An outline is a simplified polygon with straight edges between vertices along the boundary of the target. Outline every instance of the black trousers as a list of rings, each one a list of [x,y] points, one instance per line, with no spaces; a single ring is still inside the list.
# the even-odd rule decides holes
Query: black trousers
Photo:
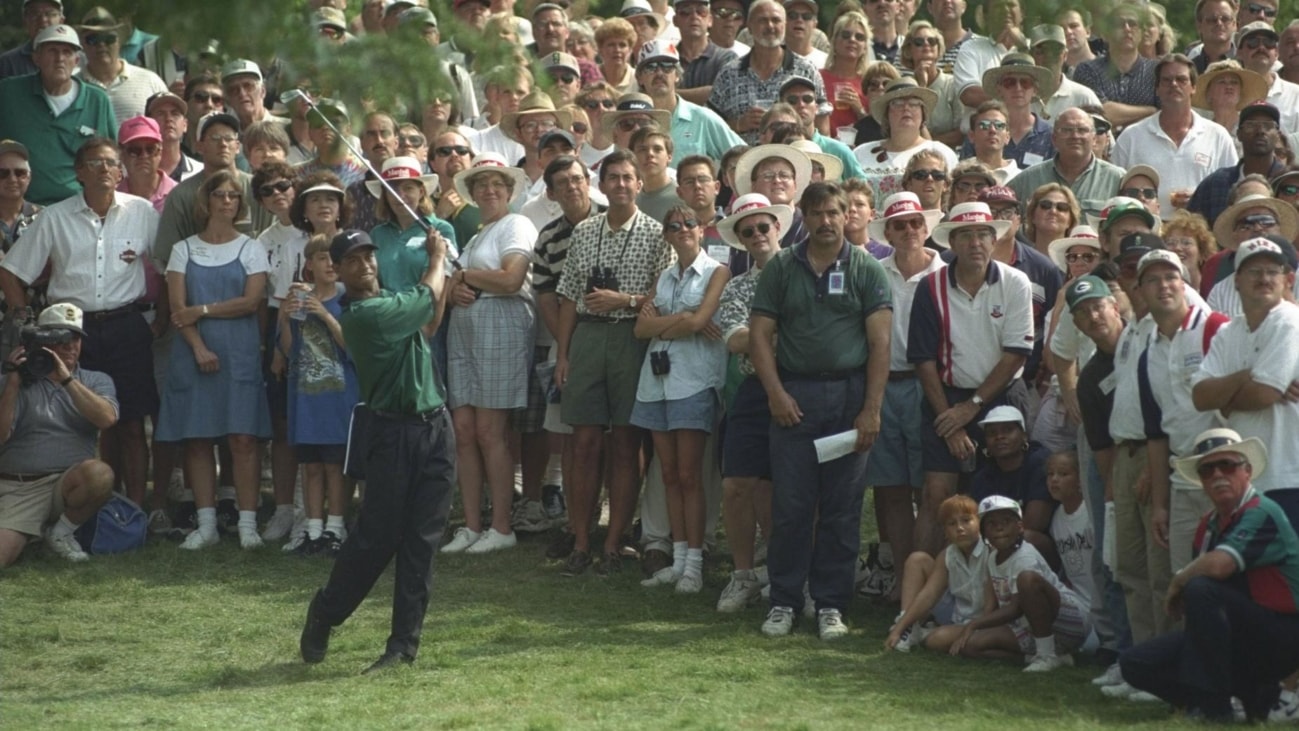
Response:
[[[1277,682],[1299,668],[1299,616],[1276,613],[1257,604],[1238,587],[1206,577],[1191,578],[1183,590],[1186,629],[1170,632],[1128,649],[1119,658],[1123,679],[1134,687],[1151,693],[1179,708],[1198,707],[1211,714],[1230,714],[1230,697],[1239,697],[1251,717],[1265,716],[1277,695]]]
[[[416,656],[431,591],[433,559],[447,523],[450,501],[456,483],[454,432],[446,409],[429,420],[388,418],[377,414],[372,418],[365,463],[366,489],[358,521],[341,548],[328,582],[316,599],[316,615],[331,625],[341,624],[356,610],[395,555],[396,561],[391,633],[387,641],[387,651]]]

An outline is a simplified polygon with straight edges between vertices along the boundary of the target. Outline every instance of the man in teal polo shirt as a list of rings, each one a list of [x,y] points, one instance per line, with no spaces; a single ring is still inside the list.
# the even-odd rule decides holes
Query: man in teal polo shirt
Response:
[[[891,288],[880,262],[843,238],[848,198],[838,185],[814,182],[803,194],[800,204],[809,234],[807,241],[780,252],[764,267],[751,308],[749,356],[768,396],[772,420],[770,437],[773,527],[767,551],[772,605],[761,630],[770,637],[790,634],[794,623],[794,607],[802,606],[805,580],[817,610],[818,632],[823,640],[835,639],[848,634],[841,618],[853,594],[856,564],[859,552],[866,453],[880,431],[880,413],[889,372],[892,311]],[[855,429],[854,452],[819,463],[812,441]]]
[[[109,98],[103,90],[74,78],[81,46],[77,32],[67,25],[55,25],[44,28],[33,41],[33,61],[38,69],[38,73],[0,80],[0,98],[5,100],[5,109],[0,115],[0,139],[13,139],[25,145],[30,151],[33,173],[27,199],[39,205],[50,205],[80,194],[74,167],[75,152],[91,137],[117,138],[117,125]]]
[[[838,140],[821,134],[816,127],[816,119],[823,114],[828,114],[828,106],[822,107],[816,100],[816,90],[812,81],[804,77],[792,76],[781,85],[778,100],[790,105],[796,112],[803,135],[820,147],[823,152],[839,159],[843,164],[843,179],[864,178],[865,174],[860,163],[849,147]]]
[[[682,73],[679,54],[674,43],[661,39],[645,44],[642,48],[636,68],[637,81],[641,89],[652,98],[655,108],[671,113],[670,133],[675,149],[673,161],[693,155],[705,155],[713,159],[719,159],[731,148],[745,143],[715,111],[683,99],[678,95],[677,88]]]
[[[331,629],[351,616],[395,555],[396,564],[391,633],[384,653],[365,673],[415,661],[431,588],[433,558],[447,522],[450,499],[456,483],[454,459],[455,445],[451,422],[436,383],[427,336],[437,328],[445,311],[443,264],[448,243],[434,228],[424,240],[430,264],[416,286],[396,293],[380,289],[374,244],[365,232],[350,229],[335,236],[329,252],[346,291],[346,304],[340,322],[346,347],[355,364],[364,403],[371,417],[358,449],[354,430],[348,454],[360,456],[368,486],[356,526],[345,541],[326,586],[312,599],[300,642],[300,653],[306,663],[318,663],[325,658]]]

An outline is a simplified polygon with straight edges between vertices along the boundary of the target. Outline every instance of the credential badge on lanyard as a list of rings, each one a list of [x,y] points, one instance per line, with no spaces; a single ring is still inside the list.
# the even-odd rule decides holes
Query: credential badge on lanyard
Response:
[[[834,269],[829,273],[828,280],[828,294],[833,295],[843,295],[845,291],[845,274],[841,269],[841,261],[836,260],[834,264]]]

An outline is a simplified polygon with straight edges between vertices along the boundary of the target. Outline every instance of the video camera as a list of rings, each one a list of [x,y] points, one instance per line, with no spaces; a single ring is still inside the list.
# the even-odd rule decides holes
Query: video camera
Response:
[[[20,341],[25,351],[25,360],[16,369],[7,362],[3,365],[5,373],[17,369],[24,383],[30,384],[44,378],[55,370],[55,356],[44,349],[70,343],[75,335],[72,331],[62,328],[49,328],[31,325],[23,325],[20,331]]]

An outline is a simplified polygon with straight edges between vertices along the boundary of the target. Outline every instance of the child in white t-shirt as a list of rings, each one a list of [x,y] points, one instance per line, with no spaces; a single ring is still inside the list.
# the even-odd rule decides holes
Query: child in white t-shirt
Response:
[[[1077,451],[1070,450],[1055,453],[1046,462],[1047,489],[1053,499],[1060,503],[1052,516],[1049,531],[1062,563],[1064,578],[1079,597],[1084,607],[1090,607],[1096,596],[1092,557],[1095,540],[1093,524],[1081,491]]]
[[[1071,653],[1082,645],[1090,631],[1087,608],[1075,592],[1063,583],[1032,544],[1025,542],[1021,508],[1017,502],[1003,496],[989,496],[979,504],[981,532],[994,554],[988,563],[989,579],[987,587],[986,612],[965,625],[949,651],[971,657],[994,658],[1024,656],[1027,662],[1026,672],[1046,672],[1072,663]]]

